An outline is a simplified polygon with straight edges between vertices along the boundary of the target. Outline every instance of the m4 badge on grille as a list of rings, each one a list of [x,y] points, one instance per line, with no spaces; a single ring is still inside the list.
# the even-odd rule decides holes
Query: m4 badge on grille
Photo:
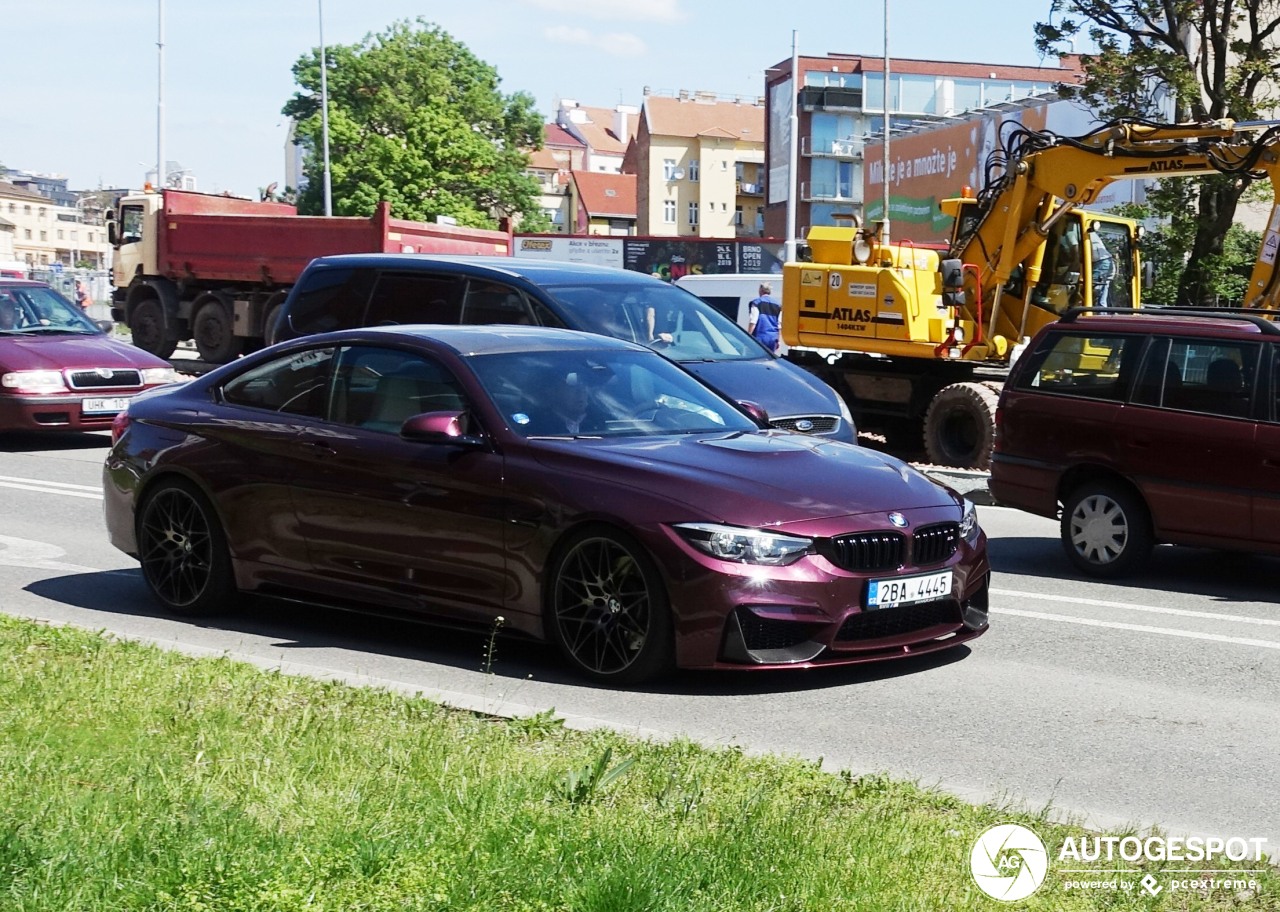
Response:
[[[887,516],[892,525],[899,528],[905,528],[908,524],[907,518],[898,512],[892,512]]]

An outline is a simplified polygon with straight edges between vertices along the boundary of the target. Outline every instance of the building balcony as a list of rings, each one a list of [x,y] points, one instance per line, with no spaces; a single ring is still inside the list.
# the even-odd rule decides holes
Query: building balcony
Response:
[[[801,89],[799,95],[799,104],[802,109],[809,111],[818,110],[861,110],[863,106],[863,93],[859,88],[807,86]]]
[[[800,196],[804,201],[815,202],[848,202],[861,203],[861,194],[854,195],[854,190],[851,185],[842,183],[817,181],[813,182],[807,181],[800,184]]]
[[[863,140],[850,138],[816,141],[810,136],[801,136],[800,141],[800,154],[809,157],[828,157],[846,160],[859,160],[863,158],[865,144]]]
[[[761,183],[744,181],[737,181],[737,194],[745,196],[758,196],[763,195],[763,186]]]

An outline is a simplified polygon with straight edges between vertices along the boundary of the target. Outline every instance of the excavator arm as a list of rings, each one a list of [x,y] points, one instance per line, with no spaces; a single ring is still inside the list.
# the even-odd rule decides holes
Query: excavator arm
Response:
[[[1057,222],[1071,211],[1094,203],[1103,189],[1116,180],[1224,173],[1246,179],[1273,178],[1280,169],[1280,126],[1277,122],[1161,124],[1117,121],[1077,138],[1019,128],[1010,132],[987,166],[996,173],[975,200],[947,200],[943,207],[958,218],[949,255],[965,264],[966,283],[963,308],[967,318],[976,319],[985,302],[986,333],[993,338],[1016,324],[1025,329],[1032,288],[1039,282],[1044,242]],[[1272,181],[1278,196],[1268,231],[1252,271],[1246,307],[1277,307],[1276,252],[1280,234],[1280,182]]]

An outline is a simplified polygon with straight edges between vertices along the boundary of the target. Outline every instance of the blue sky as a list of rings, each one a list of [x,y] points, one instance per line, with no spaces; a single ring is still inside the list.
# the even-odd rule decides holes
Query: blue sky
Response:
[[[657,93],[686,89],[755,97],[763,93],[763,70],[790,56],[794,29],[801,56],[834,52],[881,55],[885,30],[883,0],[847,0],[835,3],[769,3],[747,0],[387,0],[0,0],[0,20],[6,30],[2,92],[5,108],[0,135],[0,164],[66,176],[72,188],[139,186],[156,159],[160,8],[164,14],[164,104],[166,157],[193,171],[204,191],[252,195],[275,180],[283,184],[286,125],[280,110],[295,91],[292,63],[318,45],[322,7],[325,44],[353,44],[397,21],[421,17],[443,28],[500,73],[503,92],[528,91],[548,119],[560,97],[597,107],[640,103],[645,85]],[[889,56],[1031,65],[1055,65],[1037,58],[1031,24],[1046,16],[1050,0],[991,0],[978,10],[947,0],[889,0]]]

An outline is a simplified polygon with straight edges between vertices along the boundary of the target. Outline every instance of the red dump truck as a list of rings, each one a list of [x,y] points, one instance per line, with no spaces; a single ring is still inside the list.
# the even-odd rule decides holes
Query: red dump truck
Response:
[[[112,272],[112,317],[130,327],[135,345],[161,357],[170,357],[181,340],[194,340],[201,360],[222,364],[263,344],[292,283],[312,258],[329,254],[371,252],[442,253],[510,256],[512,245],[510,233],[394,219],[384,201],[372,217],[300,216],[293,205],[166,189],[123,196],[108,217],[108,233],[115,250]]]

